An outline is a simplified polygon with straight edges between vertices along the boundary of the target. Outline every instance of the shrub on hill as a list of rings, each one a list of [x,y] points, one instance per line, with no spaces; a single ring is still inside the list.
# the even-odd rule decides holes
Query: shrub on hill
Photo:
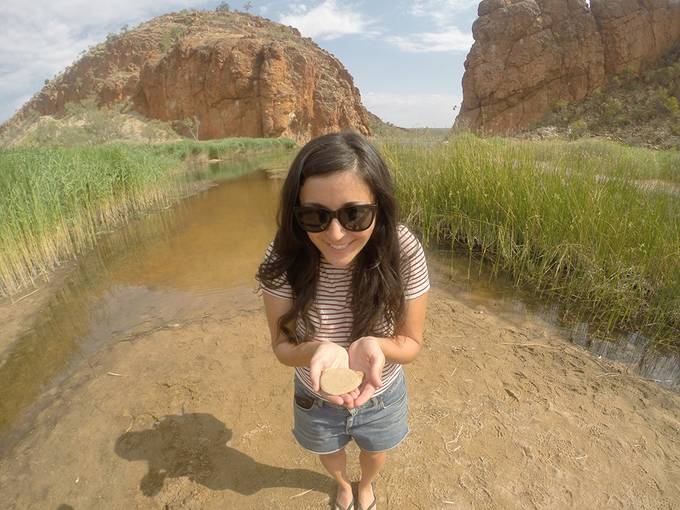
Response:
[[[649,70],[638,75],[630,70],[626,70],[611,80],[607,87],[591,94],[585,101],[578,103],[571,103],[561,100],[555,103],[553,111],[540,122],[532,127],[531,131],[548,126],[556,126],[561,133],[572,139],[584,136],[601,136],[633,145],[640,145],[655,148],[671,148],[680,149],[680,45],[671,51],[657,68]]]
[[[59,119],[49,116],[30,115],[5,130],[0,137],[0,147],[23,146],[34,146],[43,147],[96,145],[118,141],[130,141],[138,143],[155,143],[176,140],[181,137],[169,124],[156,120],[150,120],[135,114],[125,112],[123,107],[117,108],[99,107],[92,97],[77,103],[70,103],[65,106],[65,116]]]

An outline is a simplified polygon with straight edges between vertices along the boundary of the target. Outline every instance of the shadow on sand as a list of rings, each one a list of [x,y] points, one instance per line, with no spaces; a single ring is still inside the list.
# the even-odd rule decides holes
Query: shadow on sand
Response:
[[[333,485],[332,480],[328,477],[307,469],[287,469],[260,463],[226,444],[233,435],[230,429],[212,415],[201,413],[193,413],[182,415],[169,415],[164,417],[150,430],[123,433],[116,441],[115,452],[121,457],[128,460],[147,460],[150,471],[140,480],[140,489],[146,496],[154,496],[161,490],[165,479],[184,476],[213,490],[228,489],[244,495],[251,495],[264,488],[284,487],[330,491]]]

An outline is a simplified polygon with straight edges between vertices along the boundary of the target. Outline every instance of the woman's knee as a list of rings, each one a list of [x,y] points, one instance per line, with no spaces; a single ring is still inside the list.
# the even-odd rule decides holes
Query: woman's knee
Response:
[[[387,452],[385,451],[372,451],[360,449],[360,451],[361,455],[370,458],[374,458],[376,459],[387,456]]]
[[[344,447],[340,449],[333,452],[328,453],[318,454],[320,458],[325,459],[329,459],[337,458],[341,457],[345,455],[345,449]]]

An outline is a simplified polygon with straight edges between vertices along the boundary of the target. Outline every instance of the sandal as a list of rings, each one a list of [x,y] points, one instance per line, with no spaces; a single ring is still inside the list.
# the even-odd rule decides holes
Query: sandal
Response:
[[[373,502],[364,510],[372,510],[376,505],[376,500],[375,496]],[[358,505],[357,510],[361,510],[363,509],[359,506]]]
[[[354,498],[345,509],[344,507],[342,507],[336,499],[335,504],[334,510],[353,510],[354,508]]]
[[[366,509],[363,509],[357,502],[357,510],[371,510],[376,506],[377,500],[375,493],[375,484],[371,483],[372,488],[374,496],[373,500],[370,504]]]

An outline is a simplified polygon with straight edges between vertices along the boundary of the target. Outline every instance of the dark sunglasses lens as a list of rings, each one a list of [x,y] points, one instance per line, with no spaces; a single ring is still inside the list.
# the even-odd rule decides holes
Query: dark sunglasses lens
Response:
[[[375,208],[371,206],[349,206],[343,208],[338,211],[338,219],[343,226],[345,228],[351,231],[362,231],[368,229],[373,221]]]
[[[329,222],[329,212],[323,209],[315,208],[300,208],[295,211],[297,219],[302,229],[311,232],[320,232],[326,229]]]

